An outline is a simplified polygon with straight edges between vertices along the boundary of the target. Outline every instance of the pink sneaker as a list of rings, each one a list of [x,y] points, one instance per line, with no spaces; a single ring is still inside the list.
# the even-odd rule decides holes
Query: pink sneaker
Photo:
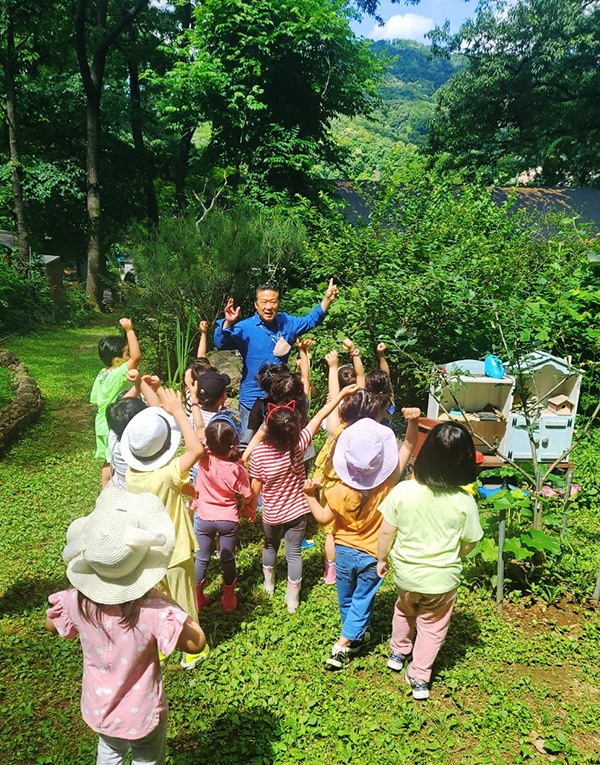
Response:
[[[325,584],[330,585],[335,585],[336,581],[336,566],[335,562],[327,561],[323,578]]]

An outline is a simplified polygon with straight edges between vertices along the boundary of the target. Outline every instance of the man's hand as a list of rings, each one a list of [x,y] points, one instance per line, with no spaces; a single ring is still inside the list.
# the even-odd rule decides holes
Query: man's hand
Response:
[[[132,322],[130,318],[120,318],[119,323],[122,328],[125,332],[126,333],[133,330],[133,326]]]
[[[203,334],[207,334],[209,328],[208,321],[202,319],[199,323],[199,331]],[[239,313],[239,308],[238,311]]]
[[[325,355],[325,359],[329,367],[335,366],[336,368],[338,365],[338,354],[337,350],[333,350]]]
[[[337,298],[339,294],[339,289],[334,283],[333,278],[331,278],[329,282],[328,287],[323,298],[321,302],[321,306],[324,312],[326,312],[331,304]]]
[[[229,298],[225,306],[224,312],[225,320],[223,326],[224,330],[225,329],[234,324],[238,319],[240,314],[241,308],[239,305],[236,309],[233,298]]]

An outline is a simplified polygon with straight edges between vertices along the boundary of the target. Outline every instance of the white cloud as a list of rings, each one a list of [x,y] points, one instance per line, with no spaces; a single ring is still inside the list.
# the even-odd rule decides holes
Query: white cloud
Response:
[[[433,19],[416,14],[410,13],[400,15],[393,15],[382,25],[375,24],[370,33],[366,35],[369,39],[376,40],[384,40],[409,39],[423,42],[425,34],[434,28],[435,24]]]

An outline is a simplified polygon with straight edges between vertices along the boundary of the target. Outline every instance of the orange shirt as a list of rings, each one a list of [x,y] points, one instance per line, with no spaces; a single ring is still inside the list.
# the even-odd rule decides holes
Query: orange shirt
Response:
[[[395,476],[390,476],[385,482],[369,491],[359,491],[341,483],[334,486],[325,492],[328,505],[335,515],[333,526],[333,534],[336,543],[364,551],[375,558],[377,557],[377,543],[379,531],[383,518],[378,509],[380,504],[395,485],[397,480]]]

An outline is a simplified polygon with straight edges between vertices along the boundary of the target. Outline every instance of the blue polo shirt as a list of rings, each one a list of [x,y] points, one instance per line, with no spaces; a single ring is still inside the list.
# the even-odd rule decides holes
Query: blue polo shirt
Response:
[[[272,353],[278,339],[283,338],[292,346],[298,337],[314,328],[323,320],[325,313],[319,303],[307,316],[293,316],[286,313],[278,313],[275,320],[266,325],[256,312],[253,316],[238,322],[227,329],[223,329],[224,319],[218,320],[214,335],[214,346],[221,350],[238,350],[243,358],[243,367],[239,401],[250,410],[256,399],[264,394],[256,382],[256,376],[263,363],[287,363],[289,354],[283,357],[277,357]]]

